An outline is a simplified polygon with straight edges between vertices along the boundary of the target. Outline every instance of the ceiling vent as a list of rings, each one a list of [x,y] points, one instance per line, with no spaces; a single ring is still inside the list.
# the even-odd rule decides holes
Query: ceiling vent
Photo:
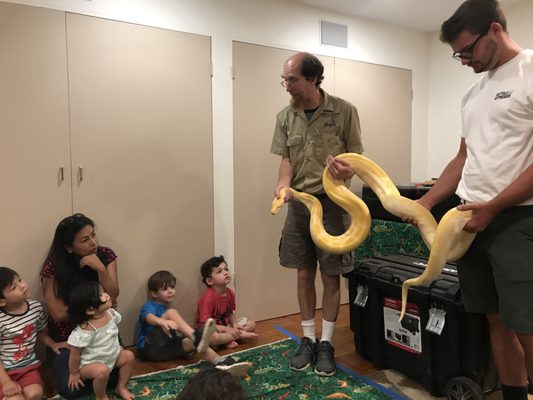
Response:
[[[321,44],[340,47],[347,48],[347,26],[345,25],[335,23],[326,21],[321,21],[320,37],[321,35]]]

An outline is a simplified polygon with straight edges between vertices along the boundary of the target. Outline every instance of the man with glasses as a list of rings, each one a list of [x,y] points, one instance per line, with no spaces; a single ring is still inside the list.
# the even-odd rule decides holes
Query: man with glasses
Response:
[[[466,0],[441,27],[441,40],[452,47],[454,57],[477,73],[486,72],[468,91],[462,101],[462,131],[459,151],[446,167],[436,184],[419,202],[429,209],[455,191],[467,203],[457,208],[472,211],[472,217],[465,227],[465,231],[478,233],[469,251],[457,264],[463,300],[467,311],[485,313],[489,322],[493,355],[497,366],[504,400],[527,399],[528,372],[533,376],[533,50],[523,50],[508,34],[505,19],[497,0]]]
[[[283,64],[281,84],[291,96],[290,104],[278,114],[271,148],[272,153],[281,156],[278,182],[274,191],[276,198],[280,198],[280,189],[288,187],[314,195],[320,200],[324,210],[324,224],[329,234],[338,235],[344,233],[350,222],[347,213],[330,200],[324,193],[322,174],[326,165],[334,178],[348,182],[355,172],[348,163],[333,156],[347,152],[363,152],[358,115],[355,106],[344,100],[327,94],[320,86],[323,79],[323,66],[318,58],[308,53],[296,53]],[[297,269],[297,291],[302,321],[303,335],[299,349],[289,363],[290,368],[300,371],[313,365],[317,375],[328,376],[335,374],[334,350],[331,344],[340,301],[340,275],[351,271],[353,267],[351,254],[337,255],[327,253],[316,247],[312,241],[309,230],[309,212],[302,203],[290,202],[279,248],[280,264],[285,267]],[[324,289],[322,303],[323,314],[321,340],[316,340],[314,323],[316,302],[315,279],[318,262]]]

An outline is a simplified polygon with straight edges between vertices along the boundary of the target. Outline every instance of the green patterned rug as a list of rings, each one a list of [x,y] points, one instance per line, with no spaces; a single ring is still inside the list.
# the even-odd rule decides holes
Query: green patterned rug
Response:
[[[424,257],[428,257],[429,251],[423,241],[419,229],[409,224],[400,222],[372,219],[371,228],[367,238],[354,252],[356,259],[379,256],[403,254],[414,255]]]
[[[354,399],[379,400],[402,399],[402,397],[362,377],[356,376],[348,371],[341,367],[333,377],[318,377],[311,368],[302,372],[297,372],[288,368],[287,363],[289,358],[297,349],[298,345],[293,339],[286,339],[278,342],[232,354],[234,358],[240,361],[249,361],[253,363],[248,375],[240,381],[251,399],[306,400],[329,399]],[[201,369],[210,367],[206,362],[200,363],[140,376],[132,377],[127,388],[136,395],[136,399],[173,400],[189,380]],[[86,399],[94,399],[93,396]]]

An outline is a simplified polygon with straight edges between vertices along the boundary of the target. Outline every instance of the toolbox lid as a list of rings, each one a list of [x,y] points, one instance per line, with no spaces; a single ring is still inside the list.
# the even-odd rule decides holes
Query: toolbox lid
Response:
[[[359,274],[367,277],[367,279],[373,279],[401,286],[405,280],[417,277],[422,274],[427,265],[427,258],[407,255],[392,255],[386,256],[374,257],[360,260],[357,264],[353,274]],[[439,299],[455,302],[460,298],[460,291],[456,263],[447,263],[444,267],[442,272],[436,280],[429,285],[414,287],[411,289],[426,293],[430,292],[432,297]]]

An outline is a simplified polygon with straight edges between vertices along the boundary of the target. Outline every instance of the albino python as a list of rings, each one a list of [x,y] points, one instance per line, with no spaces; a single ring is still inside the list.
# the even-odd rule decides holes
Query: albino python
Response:
[[[416,222],[425,243],[431,251],[426,268],[420,276],[406,280],[402,286],[402,305],[400,321],[403,317],[406,309],[408,290],[410,286],[428,285],[438,277],[447,261],[457,260],[467,251],[476,235],[462,230],[464,226],[471,216],[471,211],[459,211],[455,208],[448,211],[438,224],[430,212],[418,203],[401,195],[386,173],[375,163],[362,155],[351,153],[344,153],[335,157],[348,161],[356,175],[372,189],[388,212],[401,218],[412,217]],[[323,174],[323,186],[327,195],[350,215],[351,223],[347,231],[338,236],[332,236],[325,231],[323,224],[323,213],[321,203],[312,195],[296,191],[291,188],[283,188],[279,199],[273,198],[271,213],[276,214],[285,202],[286,191],[291,190],[294,199],[304,204],[310,210],[310,230],[313,241],[320,248],[331,253],[340,254],[348,252],[358,247],[367,237],[372,223],[367,205],[348,189],[342,181],[333,178],[326,167]]]

